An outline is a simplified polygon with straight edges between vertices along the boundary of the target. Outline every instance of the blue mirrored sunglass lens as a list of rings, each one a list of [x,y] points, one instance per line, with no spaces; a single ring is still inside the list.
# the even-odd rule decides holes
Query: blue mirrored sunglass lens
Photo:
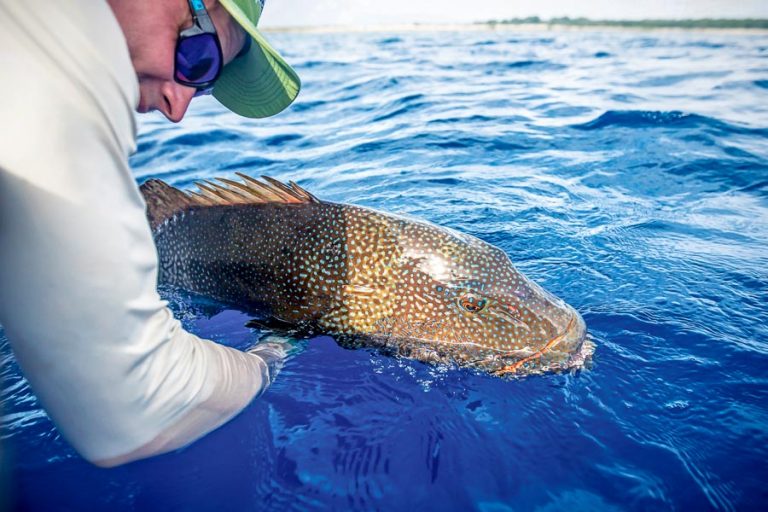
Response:
[[[201,34],[180,40],[176,52],[176,78],[191,83],[204,83],[213,80],[216,76],[221,65],[219,53],[215,38],[210,34]]]

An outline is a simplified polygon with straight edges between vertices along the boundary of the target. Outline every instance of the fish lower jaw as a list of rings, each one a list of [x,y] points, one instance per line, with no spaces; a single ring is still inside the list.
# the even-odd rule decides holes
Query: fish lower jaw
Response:
[[[577,370],[583,368],[589,368],[597,345],[591,339],[587,337],[581,344],[580,348],[575,352],[570,355],[568,360],[564,367],[565,370]]]
[[[551,340],[542,348],[524,356],[494,372],[498,376],[517,376],[574,370],[584,367],[591,359],[596,347],[594,343],[586,338],[586,326],[581,316],[573,309],[572,316],[564,332]]]

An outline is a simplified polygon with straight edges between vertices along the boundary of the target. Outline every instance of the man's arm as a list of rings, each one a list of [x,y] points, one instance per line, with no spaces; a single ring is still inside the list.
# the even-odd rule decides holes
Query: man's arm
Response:
[[[106,4],[88,2],[87,10],[76,0],[64,0],[36,10],[35,2],[0,1],[0,58],[7,78],[0,82],[0,107],[4,117],[0,130],[0,317],[21,368],[47,412],[63,434],[84,457],[99,465],[110,466],[172,450],[191,442],[229,420],[270,383],[265,358],[208,342],[184,331],[156,292],[157,256],[145,216],[143,201],[128,169],[127,156],[134,146],[133,106],[136,102],[136,85],[121,32]],[[56,22],[55,32],[46,24]]]

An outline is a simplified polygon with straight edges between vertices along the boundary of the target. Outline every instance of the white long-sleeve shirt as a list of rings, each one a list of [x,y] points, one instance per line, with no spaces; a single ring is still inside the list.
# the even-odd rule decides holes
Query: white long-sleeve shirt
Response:
[[[182,447],[227,421],[270,383],[267,366],[261,357],[215,344],[185,332],[156,292],[157,256],[145,215],[145,205],[128,168],[127,156],[136,149],[134,109],[138,102],[138,85],[122,31],[106,2],[95,0],[0,0],[0,319],[24,375],[44,407],[65,438],[87,459],[105,467]]]

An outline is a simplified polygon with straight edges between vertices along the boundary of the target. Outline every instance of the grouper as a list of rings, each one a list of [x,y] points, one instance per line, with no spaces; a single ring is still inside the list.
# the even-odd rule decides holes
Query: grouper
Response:
[[[320,200],[293,182],[285,184],[263,175],[260,180],[238,173],[242,181],[221,178],[196,184],[198,191],[182,191],[154,178],[140,186],[159,256],[159,281],[228,304],[300,334],[329,334],[345,347],[372,347],[388,353],[428,362],[454,364],[498,375],[517,376],[583,367],[594,351],[594,344],[586,338],[586,325],[577,311],[521,274],[503,251],[475,237],[409,217],[390,214],[359,206]]]

